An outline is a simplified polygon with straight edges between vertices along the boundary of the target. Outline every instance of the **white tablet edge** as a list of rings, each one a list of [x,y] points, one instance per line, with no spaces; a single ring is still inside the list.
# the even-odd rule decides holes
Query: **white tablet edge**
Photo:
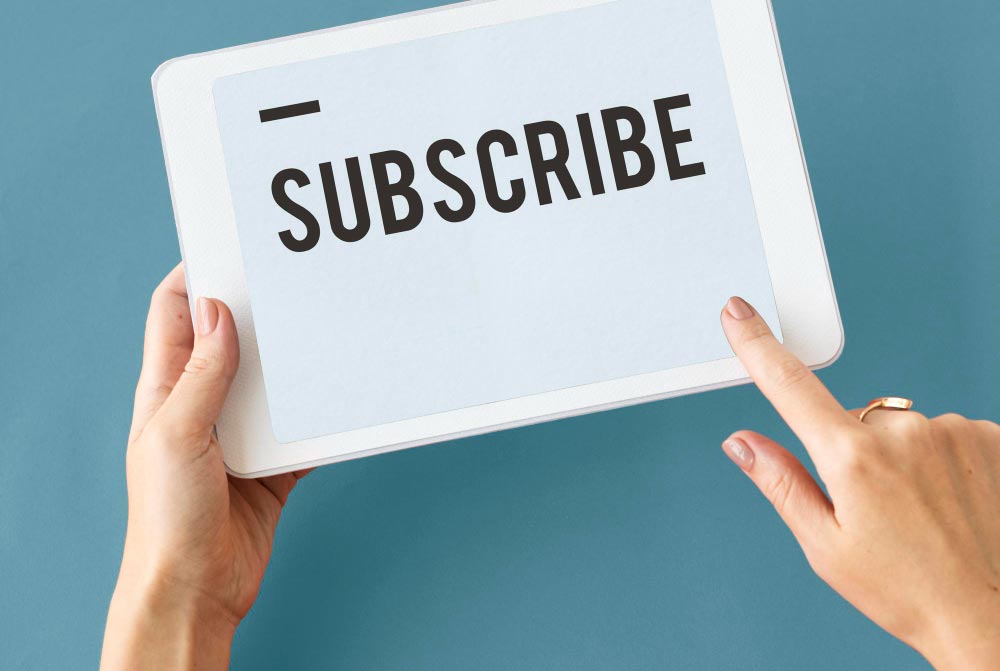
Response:
[[[743,366],[733,358],[461,409],[288,444],[278,444],[272,433],[212,94],[212,85],[218,77],[325,56],[616,1],[610,0],[474,0],[463,3],[170,60],[157,68],[152,81],[171,193],[190,296],[207,295],[225,300],[237,318],[241,347],[241,367],[216,428],[228,470],[239,477],[258,477],[729,386],[749,382]],[[769,0],[712,0],[780,319],[786,344],[812,368],[822,368],[840,357],[844,336],[797,128]]]

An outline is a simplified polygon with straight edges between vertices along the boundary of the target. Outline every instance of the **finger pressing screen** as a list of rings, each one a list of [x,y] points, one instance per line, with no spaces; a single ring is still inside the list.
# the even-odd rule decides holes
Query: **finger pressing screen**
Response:
[[[805,445],[814,459],[830,437],[856,423],[815,375],[776,339],[766,323],[749,304],[739,298],[732,298],[726,305],[721,317],[724,330],[734,351],[758,387]]]

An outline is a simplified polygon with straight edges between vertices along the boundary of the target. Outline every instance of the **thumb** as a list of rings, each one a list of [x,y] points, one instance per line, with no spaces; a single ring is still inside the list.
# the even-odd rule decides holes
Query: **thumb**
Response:
[[[838,526],[832,505],[817,483],[797,458],[771,439],[753,432],[743,431],[735,433],[723,443],[723,450],[750,478],[768,499],[794,535],[809,558],[827,546],[831,535]]]
[[[190,358],[179,380],[157,414],[157,423],[169,433],[182,438],[208,439],[219,415],[238,367],[239,359],[238,337],[231,312],[222,301],[200,297],[197,302],[197,316],[195,322],[195,342]]]

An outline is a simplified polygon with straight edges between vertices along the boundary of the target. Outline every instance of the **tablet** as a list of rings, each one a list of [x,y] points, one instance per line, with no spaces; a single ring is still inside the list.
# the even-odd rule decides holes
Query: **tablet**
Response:
[[[216,429],[228,469],[237,476],[256,477],[745,382],[748,375],[731,353],[719,323],[719,311],[731,294],[749,299],[788,346],[812,368],[832,363],[842,349],[843,335],[768,0],[494,0],[473,2],[176,59],[164,63],[153,76],[154,94],[189,293],[223,299],[233,310],[240,338],[241,367]]]

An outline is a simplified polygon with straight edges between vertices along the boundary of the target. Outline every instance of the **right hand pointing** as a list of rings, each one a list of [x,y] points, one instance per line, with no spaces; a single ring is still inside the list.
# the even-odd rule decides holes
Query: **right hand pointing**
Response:
[[[865,615],[924,655],[940,671],[1000,670],[1000,425],[949,414],[932,420],[914,411],[876,410],[859,422],[859,411],[846,411],[811,371],[777,341],[762,318],[742,299],[732,298],[722,312],[722,323],[732,348],[762,392],[804,444],[826,486],[829,498],[795,456],[767,437],[748,431],[735,432],[722,447],[769,499],[797,539],[815,572]]]

